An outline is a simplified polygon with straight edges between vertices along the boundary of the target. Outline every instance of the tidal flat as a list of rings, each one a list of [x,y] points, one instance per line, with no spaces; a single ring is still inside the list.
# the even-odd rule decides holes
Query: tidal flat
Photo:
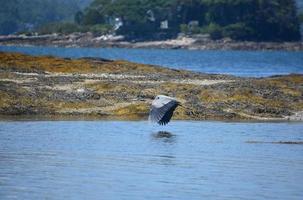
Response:
[[[153,65],[140,64],[121,60],[116,60],[88,57],[74,59],[49,56],[33,56],[17,53],[10,53],[0,52],[0,114],[4,116],[38,116],[89,117],[119,119],[146,119],[148,114],[151,100],[158,94],[164,94],[178,98],[188,109],[178,108],[173,119],[192,120],[263,120],[267,121],[294,120],[302,120],[303,102],[303,75],[299,74],[281,75],[262,78],[246,78],[229,75],[209,74],[176,69],[172,69]]]

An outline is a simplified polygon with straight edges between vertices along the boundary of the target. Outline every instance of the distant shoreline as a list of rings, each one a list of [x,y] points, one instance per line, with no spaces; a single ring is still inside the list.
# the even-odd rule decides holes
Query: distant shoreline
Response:
[[[236,41],[226,38],[218,40],[212,40],[208,37],[204,35],[198,35],[190,37],[188,36],[181,36],[175,39],[155,41],[142,41],[132,42],[123,40],[123,37],[110,35],[97,37],[90,33],[75,33],[67,35],[60,35],[56,34],[36,36],[14,35],[4,36],[0,36],[0,45],[7,46],[43,46],[66,47],[79,47],[112,48],[143,48],[150,49],[154,48],[161,49],[177,49],[200,50],[252,50],[271,51],[275,50],[294,51],[303,51],[303,42],[262,42],[240,41]]]

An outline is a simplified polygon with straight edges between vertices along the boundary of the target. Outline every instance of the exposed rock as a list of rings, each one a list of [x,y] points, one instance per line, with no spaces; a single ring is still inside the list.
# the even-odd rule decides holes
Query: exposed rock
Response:
[[[108,47],[131,48],[153,48],[176,49],[209,50],[219,50],[217,49],[226,50],[275,50],[298,51],[303,51],[303,42],[263,42],[241,41],[235,41],[228,38],[224,38],[219,40],[212,40],[206,35],[195,35],[191,36],[181,35],[174,39],[155,41],[131,42],[123,40],[123,36],[103,35],[105,36],[95,36],[91,33],[73,33],[69,35],[62,35],[56,34],[36,36],[13,35],[7,36],[0,36],[0,45],[14,45],[18,46],[29,45],[43,45],[65,47]]]
[[[213,119],[236,120],[242,119],[249,120],[303,120],[303,75],[294,74],[285,76],[277,76],[266,78],[242,78],[224,75],[212,75],[182,70],[175,70],[156,66],[139,64],[123,61],[111,61],[93,58],[77,59],[65,59],[46,56],[37,57],[14,53],[0,53],[0,115],[17,115],[92,116],[129,119],[147,118],[150,103],[156,94],[163,94],[177,97],[187,109],[179,107],[176,111],[175,119]]]

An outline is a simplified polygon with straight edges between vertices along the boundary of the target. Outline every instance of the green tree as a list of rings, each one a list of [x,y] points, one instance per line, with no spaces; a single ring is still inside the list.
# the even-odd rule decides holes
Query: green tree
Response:
[[[78,0],[0,0],[0,34],[7,34],[34,28],[48,23],[61,21],[64,20],[72,20],[74,15],[79,9],[79,8],[76,2]]]
[[[263,0],[259,0],[258,8],[254,16],[254,21],[252,25],[256,32],[256,39],[261,40],[269,40],[286,41],[299,40],[301,36],[300,37],[299,22],[296,9],[295,1],[289,0],[269,0],[265,1]]]
[[[152,37],[158,34],[167,34],[174,35],[182,30],[186,32],[189,22],[194,21],[198,21],[201,29],[197,28],[191,33],[206,32],[210,33],[213,38],[219,38],[223,36],[227,36],[239,40],[285,41],[300,40],[299,23],[295,2],[294,0],[113,0],[94,0],[84,14],[84,18],[88,18],[89,24],[113,24],[114,19],[118,18],[122,20],[123,26],[117,31],[119,34],[130,35],[134,37],[140,37],[145,36]],[[169,29],[160,29],[161,21],[168,20]]]
[[[224,37],[228,37],[232,39],[237,40],[253,39],[253,37],[255,33],[253,29],[245,24],[246,23],[234,23],[236,24],[231,24],[224,27],[223,31],[223,35]]]
[[[104,16],[98,12],[99,11],[95,9],[91,9],[87,11],[83,18],[83,24],[86,25],[91,25],[100,24],[104,23]]]
[[[82,11],[78,11],[75,15],[74,19],[75,23],[79,25],[83,24],[83,21],[84,15]]]
[[[303,13],[301,13],[297,16],[299,17],[299,21],[302,25],[303,23]]]

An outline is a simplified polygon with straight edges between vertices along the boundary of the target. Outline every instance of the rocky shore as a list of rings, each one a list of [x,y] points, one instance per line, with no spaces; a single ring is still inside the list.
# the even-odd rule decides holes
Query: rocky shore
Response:
[[[173,119],[185,119],[202,120],[207,119],[230,120],[303,120],[303,75],[296,75],[278,76],[266,78],[242,78],[224,75],[206,74],[187,71],[170,69],[157,66],[138,64],[125,61],[116,61],[94,58],[67,59],[45,56],[38,57],[15,53],[8,53],[0,52],[0,115],[7,117],[14,116],[43,116],[78,117],[82,118],[93,117],[99,119],[103,118],[120,119],[147,119],[150,103],[157,93],[177,97],[188,109],[178,108]]]
[[[0,36],[0,45],[10,45],[23,46],[30,45],[35,46],[44,45],[62,47],[107,47],[130,48],[153,48],[176,49],[206,50],[274,50],[297,51],[303,51],[303,42],[261,42],[239,41],[235,41],[227,38],[219,40],[211,40],[208,35],[197,35],[189,37],[181,34],[178,38],[174,39],[158,41],[124,41],[122,36],[105,35],[101,36],[95,36],[91,33],[74,33],[69,35],[60,35],[56,34],[35,36],[16,35],[4,36]]]

